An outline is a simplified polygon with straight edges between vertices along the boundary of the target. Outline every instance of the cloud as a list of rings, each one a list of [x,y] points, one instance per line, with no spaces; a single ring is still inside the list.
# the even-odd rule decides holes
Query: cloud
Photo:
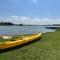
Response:
[[[31,24],[34,25],[32,24],[36,25],[40,25],[53,24],[60,24],[60,18],[56,19],[48,18],[37,18],[25,17],[16,16],[13,16],[9,17],[0,17],[0,21],[4,22],[2,21],[7,22],[11,22],[17,24],[23,23],[24,24]]]

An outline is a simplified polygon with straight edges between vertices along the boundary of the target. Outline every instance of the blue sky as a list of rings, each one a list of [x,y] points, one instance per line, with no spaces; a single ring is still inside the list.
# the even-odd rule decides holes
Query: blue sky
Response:
[[[20,22],[20,23],[26,23],[26,24],[29,24],[29,22],[33,24],[38,24],[38,22],[40,22],[39,24],[46,24],[46,22],[48,22],[48,24],[59,23],[60,22],[60,0],[0,0],[0,21],[4,20],[3,21],[12,21],[12,22],[16,23],[16,22],[19,23]],[[36,22],[37,22],[37,23]]]

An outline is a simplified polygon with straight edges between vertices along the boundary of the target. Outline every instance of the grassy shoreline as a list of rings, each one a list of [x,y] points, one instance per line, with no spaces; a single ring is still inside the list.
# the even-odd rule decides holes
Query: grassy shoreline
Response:
[[[43,34],[42,39],[36,42],[34,42],[23,47],[13,50],[2,53],[0,53],[0,59],[3,60],[60,60],[60,31],[54,31],[56,32],[51,32],[45,33]]]

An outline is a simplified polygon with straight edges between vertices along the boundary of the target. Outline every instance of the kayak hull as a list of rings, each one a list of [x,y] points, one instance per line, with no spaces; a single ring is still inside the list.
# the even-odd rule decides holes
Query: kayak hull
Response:
[[[39,38],[41,38],[42,33],[38,33],[38,34],[31,36],[27,37],[23,37],[23,39],[19,39],[19,38],[14,41],[8,41],[1,43],[0,44],[0,49],[5,49],[10,48],[16,46],[21,45],[25,43],[27,43],[31,41],[35,40]]]

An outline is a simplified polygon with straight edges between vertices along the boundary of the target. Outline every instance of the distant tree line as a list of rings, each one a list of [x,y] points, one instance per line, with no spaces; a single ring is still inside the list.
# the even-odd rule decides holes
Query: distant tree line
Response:
[[[0,22],[0,25],[15,25],[13,23],[9,22]]]
[[[12,25],[17,26],[23,26],[23,24],[14,24],[10,22],[0,22],[0,26],[7,26],[11,25],[14,26]]]

